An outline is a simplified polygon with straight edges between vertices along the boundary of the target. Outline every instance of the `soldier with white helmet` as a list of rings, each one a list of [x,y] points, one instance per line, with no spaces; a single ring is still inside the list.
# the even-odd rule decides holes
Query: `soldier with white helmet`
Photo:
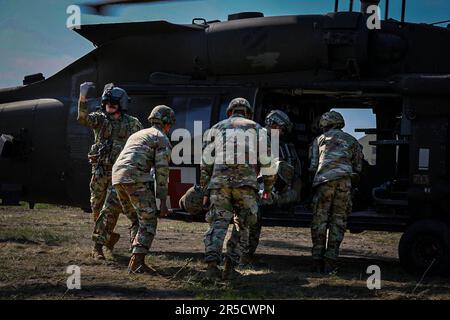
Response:
[[[313,219],[311,229],[313,246],[312,253],[315,271],[330,273],[337,270],[337,259],[339,255],[339,249],[346,230],[347,215],[351,212],[351,191],[352,185],[351,176],[362,171],[362,153],[358,141],[352,136],[342,131],[345,122],[340,112],[330,111],[323,114],[318,124],[324,133],[314,140],[311,150],[311,158],[310,171],[314,173],[313,187],[315,191],[313,202]],[[327,239],[327,229],[329,230]]]

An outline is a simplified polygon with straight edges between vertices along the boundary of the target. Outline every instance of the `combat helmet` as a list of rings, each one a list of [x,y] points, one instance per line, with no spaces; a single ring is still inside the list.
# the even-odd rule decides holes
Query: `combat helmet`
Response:
[[[159,105],[155,107],[154,107],[150,114],[148,118],[148,121],[152,124],[157,123],[174,125],[176,121],[175,116],[173,109],[165,105]]]
[[[293,125],[288,116],[286,113],[280,110],[271,110],[267,116],[266,115],[265,122],[266,126],[269,127],[274,123],[278,125],[283,128],[285,132],[290,132],[292,129]]]
[[[190,214],[194,215],[197,214],[201,214],[203,211],[203,197],[204,195],[202,190],[200,186],[194,185],[186,191],[186,193],[180,198],[179,203],[179,207],[183,210]]]
[[[125,90],[121,88],[116,86],[112,83],[110,83],[105,85],[101,100],[101,103],[103,110],[106,103],[110,102],[114,104],[118,104],[121,111],[127,111],[128,109],[128,105],[131,100]]]
[[[229,104],[226,110],[226,114],[229,115],[229,114],[234,112],[235,111],[243,111],[247,113],[250,117],[253,113],[253,108],[247,99],[239,97],[238,98],[234,98]]]
[[[323,114],[320,119],[319,125],[321,129],[328,127],[342,128],[345,126],[345,122],[343,116],[338,112],[334,111],[330,111]]]

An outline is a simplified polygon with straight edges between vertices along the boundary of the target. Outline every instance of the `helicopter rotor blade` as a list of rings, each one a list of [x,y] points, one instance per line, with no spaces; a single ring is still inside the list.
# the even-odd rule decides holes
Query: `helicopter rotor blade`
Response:
[[[136,4],[143,3],[164,3],[186,1],[193,1],[191,0],[103,0],[99,1],[81,4],[78,6],[82,7],[84,12],[89,14],[102,15],[111,15],[110,7],[118,5]]]

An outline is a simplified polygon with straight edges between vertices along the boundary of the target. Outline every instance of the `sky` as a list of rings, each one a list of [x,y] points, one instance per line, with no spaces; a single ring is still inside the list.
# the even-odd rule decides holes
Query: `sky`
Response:
[[[24,75],[42,72],[46,78],[70,64],[94,49],[90,42],[66,27],[67,7],[72,4],[86,3],[86,0],[32,0],[0,0],[0,88],[21,85]],[[245,11],[261,11],[266,16],[297,14],[324,14],[334,10],[334,0],[196,0],[186,1],[152,4],[137,4],[118,9],[115,16],[103,17],[85,14],[81,15],[81,24],[160,20],[165,20],[175,23],[191,23],[193,17],[204,18],[208,20],[226,20],[228,14]],[[450,19],[450,0],[407,0],[406,20],[412,22],[432,22]],[[374,127],[374,118],[370,111],[360,111],[342,110],[348,124],[346,130],[358,137],[351,129],[357,127]],[[400,17],[400,0],[390,0],[390,16],[396,19]],[[349,0],[340,0],[340,10],[348,10]],[[355,0],[354,10],[359,11],[359,1]],[[381,0],[381,11],[384,15],[384,0]]]

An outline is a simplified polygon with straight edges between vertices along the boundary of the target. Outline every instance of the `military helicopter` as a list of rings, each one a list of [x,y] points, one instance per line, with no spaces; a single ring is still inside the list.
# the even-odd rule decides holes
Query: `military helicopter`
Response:
[[[353,0],[348,11],[339,11],[339,1],[335,0],[334,12],[314,15],[266,16],[259,12],[245,12],[230,14],[227,21],[194,18],[191,24],[175,24],[164,21],[83,25],[76,32],[94,44],[95,49],[48,79],[39,74],[26,76],[22,86],[0,89],[0,194],[3,204],[15,204],[20,200],[29,202],[31,207],[38,202],[67,205],[88,208],[90,169],[86,156],[93,139],[91,131],[76,122],[79,84],[93,80],[97,85],[88,102],[92,110],[98,105],[103,85],[112,82],[126,90],[132,98],[130,113],[144,122],[152,107],[159,104],[171,105],[177,113],[177,128],[193,129],[193,120],[203,120],[204,130],[225,117],[225,109],[231,99],[238,96],[246,97],[255,107],[254,120],[261,122],[269,111],[276,108],[286,111],[296,125],[287,139],[294,143],[302,166],[302,201],[287,208],[274,208],[263,212],[263,224],[307,227],[311,220],[311,210],[306,203],[312,192],[308,175],[308,146],[318,133],[314,123],[322,113],[333,108],[367,108],[376,115],[376,128],[362,128],[357,131],[375,135],[376,165],[366,165],[355,198],[354,210],[349,217],[348,226],[351,232],[370,230],[403,232],[399,247],[400,261],[407,271],[444,273],[450,269],[450,133],[449,126],[450,108],[450,28],[424,23],[409,23],[405,21],[406,1],[402,1],[401,21],[389,19],[389,0],[380,29],[369,29],[366,22],[368,5],[379,5],[380,0],[361,0],[361,12],[353,12]],[[172,165],[169,186],[170,206],[176,210],[180,196],[199,179],[199,165]],[[105,1],[87,5],[101,13],[108,6],[126,3],[155,1]]]

